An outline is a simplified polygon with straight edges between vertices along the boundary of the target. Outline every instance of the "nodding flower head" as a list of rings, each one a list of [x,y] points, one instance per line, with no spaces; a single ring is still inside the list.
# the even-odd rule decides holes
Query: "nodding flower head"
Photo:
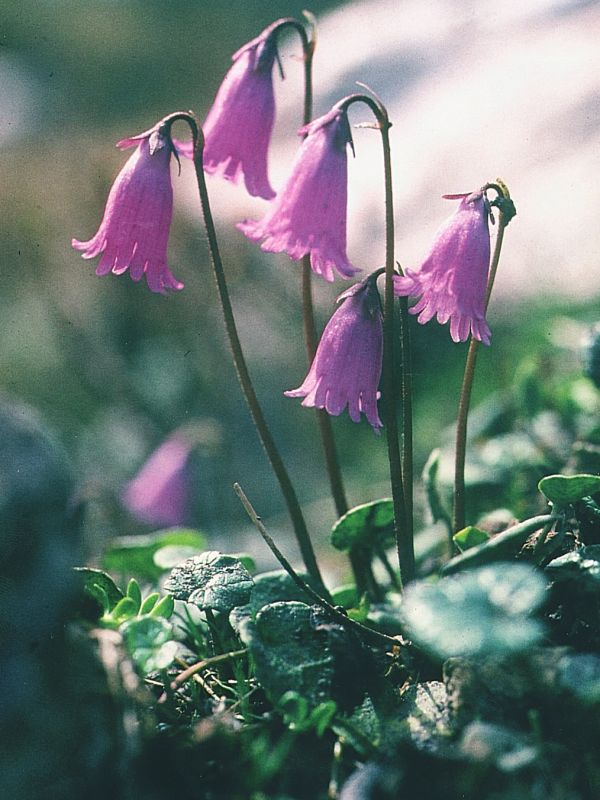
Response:
[[[119,275],[129,270],[132,280],[138,281],[145,275],[150,291],[163,294],[169,289],[180,290],[184,286],[172,274],[167,264],[167,244],[172,216],[173,198],[170,170],[170,164],[173,147],[171,140],[160,124],[139,135],[122,140],[116,145],[121,149],[136,147],[111,187],[102,221],[96,235],[88,241],[72,240],[72,247],[83,252],[83,258],[90,259],[102,255],[95,272],[99,277],[111,273]]]
[[[347,146],[353,144],[346,111],[335,106],[328,113],[300,129],[299,133],[305,137],[294,160],[289,177],[267,214],[259,222],[248,221],[238,224],[238,228],[253,241],[262,241],[262,249],[267,252],[286,252],[294,261],[310,253],[311,270],[333,282],[335,269],[343,278],[351,278],[358,270],[348,260],[346,253],[347,177]]]
[[[383,337],[381,303],[374,278],[368,278],[349,289],[338,297],[339,306],[325,328],[308,374],[301,386],[297,389],[285,392],[287,397],[303,397],[302,406],[324,408],[329,414],[337,416],[347,407],[351,420],[359,423],[362,412],[377,433],[382,426],[377,410],[378,386],[382,369]]]
[[[460,199],[460,204],[455,212],[438,230],[428,254],[417,272],[407,268],[405,276],[394,276],[394,291],[397,296],[414,296],[420,299],[409,311],[413,314],[418,314],[418,321],[423,324],[437,315],[437,321],[444,325],[450,319],[450,334],[455,342],[466,341],[470,333],[475,339],[489,345],[491,333],[485,317],[486,309],[486,294],[490,261],[489,204],[484,192],[480,190],[471,194],[446,195],[446,199]]]
[[[275,196],[268,177],[268,152],[275,115],[275,106],[273,84],[273,67],[277,58],[276,29],[280,23],[276,22],[232,55],[233,64],[224,78],[203,126],[205,141],[203,160],[205,171],[211,174],[215,173],[235,183],[243,181],[250,195],[270,199]]]
[[[132,516],[147,524],[163,526],[178,526],[189,522],[190,494],[190,481],[189,458],[193,445],[183,437],[176,434],[168,438],[153,452],[137,474],[125,487],[122,494],[122,503]]]

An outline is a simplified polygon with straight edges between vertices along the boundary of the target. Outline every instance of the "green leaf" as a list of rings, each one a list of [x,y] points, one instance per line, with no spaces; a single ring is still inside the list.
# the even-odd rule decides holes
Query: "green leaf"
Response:
[[[296,692],[291,690],[284,693],[280,699],[278,705],[279,710],[281,711],[285,722],[291,729],[301,731],[306,730],[305,725],[309,714],[308,703],[305,698],[300,695]]]
[[[242,564],[248,571],[252,576],[257,570],[256,563],[253,557],[247,553],[243,552],[241,553],[232,553],[231,555],[239,560]]]
[[[329,626],[316,625],[313,610],[303,602],[275,602],[266,606],[258,613],[255,620],[246,619],[239,629],[240,637],[249,650],[255,665],[256,676],[273,704],[277,706],[287,692],[292,691],[303,697],[311,710],[323,702],[330,701],[334,674],[334,660],[329,644]]]
[[[137,615],[138,610],[138,606],[133,598],[127,597],[123,597],[112,610],[108,618],[104,616],[103,621],[108,623],[113,622],[119,625]]]
[[[453,540],[461,552],[462,552],[476,546],[488,541],[490,537],[488,533],[474,526],[467,526],[453,535]]]
[[[401,633],[400,617],[400,611],[402,600],[402,596],[394,592],[388,592],[384,601],[379,603],[374,603],[367,608],[366,620],[374,627],[392,636],[397,635]],[[352,610],[348,615],[352,615]]]
[[[573,581],[579,589],[595,592],[600,591],[600,545],[590,545],[560,556],[553,560],[547,565],[546,570],[554,582],[560,582]]]
[[[129,582],[127,587],[126,596],[133,600],[136,605],[136,614],[139,611],[142,603],[142,597],[140,588],[138,582],[132,577]]]
[[[591,654],[578,653],[565,655],[559,663],[558,676],[559,684],[573,695],[583,704],[587,706],[596,706],[600,704],[600,659],[597,655]]]
[[[394,519],[393,500],[386,498],[357,506],[351,509],[336,522],[331,531],[331,543],[337,550],[348,551],[358,546],[366,546],[371,547],[376,544],[386,545],[393,537],[393,525]]]
[[[540,621],[530,618],[529,614],[537,609],[544,599],[547,582],[532,566],[519,563],[500,563],[443,578],[434,584],[421,582],[411,584],[406,588],[401,609],[401,615],[408,635],[424,649],[441,659],[457,656],[478,656],[519,652],[535,644],[543,634],[543,627]]]
[[[346,584],[333,589],[330,594],[334,605],[341,606],[347,609],[357,607],[359,603],[359,599],[356,587],[354,584]]]
[[[468,550],[452,559],[442,567],[441,573],[447,575],[492,562],[502,561],[516,554],[530,535],[552,521],[552,516],[547,514],[531,518],[508,528],[500,533],[493,536],[487,541]]]
[[[144,599],[140,608],[139,613],[140,616],[150,613],[156,604],[160,597],[160,594],[157,592],[153,592]]]
[[[144,674],[165,669],[171,664],[178,648],[177,642],[172,641],[172,626],[163,619],[150,616],[145,616],[133,619],[123,625],[121,630],[125,646],[129,654],[139,671]]]
[[[574,503],[579,500],[590,495],[600,492],[600,476],[588,474],[580,474],[572,476],[554,475],[548,476],[540,480],[538,486],[539,490],[555,505],[560,507]]]
[[[185,560],[198,554],[199,548],[187,545],[177,545],[173,544],[161,547],[153,554],[153,562],[158,569],[162,572],[170,570]]]
[[[248,602],[253,586],[253,581],[249,573],[237,558],[214,551],[209,551],[189,559],[173,569],[165,584],[165,589],[176,599],[183,600],[196,605],[203,610],[208,609],[228,613],[235,607],[244,605]]]
[[[437,751],[448,742],[451,735],[450,712],[448,699],[445,685],[437,680],[411,685],[401,694],[401,710],[400,717],[413,744],[420,750]]]
[[[333,731],[350,743],[354,749],[365,757],[372,754],[373,749],[379,746],[382,733],[382,721],[379,715],[375,711],[371,697],[367,695],[359,706],[354,709],[350,716],[337,715],[331,725]]]
[[[203,534],[195,530],[174,528],[159,531],[149,534],[115,538],[111,543],[103,558],[103,567],[116,573],[131,575],[155,582],[165,571],[154,563],[154,556],[157,551],[167,546],[179,546],[192,547],[197,552],[203,550],[206,545],[206,540]]]
[[[249,604],[254,616],[265,606],[278,601],[297,601],[305,603],[310,603],[308,596],[295,582],[285,570],[274,570],[267,572],[261,573],[255,577]],[[299,574],[315,591],[320,591],[320,587],[316,585],[314,580],[306,573],[300,572]]]
[[[337,704],[332,700],[318,704],[310,713],[307,721],[308,725],[308,729],[314,729],[318,737],[322,737],[323,735],[330,726],[337,711]]]
[[[103,615],[108,615],[110,612],[110,602],[107,595],[105,590],[100,586],[94,583],[89,590],[89,594],[97,601],[100,606]]]
[[[123,597],[123,593],[117,586],[109,574],[103,571],[98,569],[87,567],[75,567],[74,570],[83,578],[83,589],[86,594],[96,600],[100,605],[105,613],[110,612]]]
[[[449,515],[443,504],[438,487],[438,477],[441,451],[438,447],[431,452],[423,469],[422,475],[423,483],[430,512],[434,523],[441,520],[449,526],[451,523]]]
[[[153,617],[163,617],[161,618],[169,619],[173,613],[174,609],[174,598],[170,595],[166,595],[157,603],[149,613]]]

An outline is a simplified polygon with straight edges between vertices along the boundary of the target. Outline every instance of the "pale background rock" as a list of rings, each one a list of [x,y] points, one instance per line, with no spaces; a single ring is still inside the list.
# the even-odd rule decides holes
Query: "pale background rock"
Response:
[[[439,197],[445,193],[472,190],[499,176],[508,183],[519,213],[510,229],[497,282],[497,299],[563,292],[582,298],[599,290],[597,209],[600,204],[600,184],[595,177],[600,170],[600,4],[563,0],[458,2],[454,0],[365,0],[348,4],[320,18],[314,69],[315,116],[325,112],[338,98],[359,89],[357,79],[371,86],[387,104],[393,125],[392,133],[398,259],[407,266],[417,265],[437,227],[456,205]],[[356,160],[350,159],[349,254],[354,263],[370,271],[384,259],[381,146],[376,131],[355,130]],[[274,186],[282,186],[296,145],[290,132],[300,125],[301,70],[298,63],[299,45],[291,38],[282,51],[287,81],[276,80],[278,107],[271,171]],[[265,205],[217,179],[210,179],[210,191],[219,210],[234,219],[260,215]],[[350,114],[353,123],[370,121],[369,110],[355,106]]]

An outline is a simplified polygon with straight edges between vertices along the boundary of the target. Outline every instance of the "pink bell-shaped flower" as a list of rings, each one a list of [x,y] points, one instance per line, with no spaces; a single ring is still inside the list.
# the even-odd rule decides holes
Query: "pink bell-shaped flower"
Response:
[[[95,236],[88,241],[72,240],[72,246],[81,252],[86,260],[102,255],[96,270],[97,275],[102,276],[111,273],[119,275],[129,270],[132,279],[137,282],[145,275],[150,291],[165,294],[167,289],[180,290],[184,287],[172,274],[167,264],[167,244],[172,216],[173,198],[170,170],[170,164],[173,146],[168,136],[161,132],[160,124],[145,133],[122,140],[116,145],[121,149],[137,146],[115,180],[109,194],[102,222]]]
[[[381,305],[375,278],[370,277],[353,286],[338,297],[339,306],[325,328],[308,374],[300,387],[284,393],[289,397],[303,397],[302,406],[323,408],[331,415],[337,416],[347,407],[351,420],[359,423],[362,411],[377,433],[382,426],[377,410],[378,386],[382,370],[383,334]]]
[[[278,21],[232,55],[233,64],[223,80],[203,126],[205,141],[203,156],[204,170],[210,174],[217,174],[237,184],[243,180],[249,194],[271,200],[275,195],[268,178],[268,152],[275,115],[275,105],[273,85],[273,67],[278,54],[276,41]]]
[[[125,487],[122,494],[122,503],[132,516],[147,524],[169,527],[182,525],[188,522],[190,502],[190,484],[189,461],[192,444],[183,437],[175,434],[163,442],[150,456],[133,479]]]
[[[460,199],[459,207],[437,232],[430,250],[418,271],[406,269],[404,277],[394,276],[394,291],[397,296],[412,296],[421,298],[409,311],[413,314],[418,314],[418,321],[423,324],[435,317],[442,325],[450,319],[450,335],[455,342],[466,341],[469,334],[486,345],[490,343],[490,330],[485,317],[485,302],[490,260],[490,240],[488,223],[489,203],[482,190],[471,194],[446,195],[446,199]]]
[[[347,146],[353,144],[346,111],[334,106],[329,112],[300,129],[299,134],[305,136],[294,161],[288,179],[267,213],[260,221],[244,221],[236,226],[252,241],[262,241],[262,250],[268,252],[286,252],[294,261],[310,253],[311,270],[333,282],[335,269],[343,278],[350,278],[358,271],[348,260],[346,253],[347,179]]]

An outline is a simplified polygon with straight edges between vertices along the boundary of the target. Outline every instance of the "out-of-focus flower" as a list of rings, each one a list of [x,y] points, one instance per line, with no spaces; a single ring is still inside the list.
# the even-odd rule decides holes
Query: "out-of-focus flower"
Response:
[[[203,126],[205,141],[203,158],[204,168],[207,173],[216,174],[236,183],[243,181],[250,195],[270,199],[275,195],[268,178],[268,151],[275,115],[275,106],[273,86],[273,67],[277,57],[276,22],[236,52],[232,57],[233,65],[225,76]]]
[[[449,319],[451,337],[455,342],[466,341],[470,333],[476,339],[486,344],[490,344],[490,332],[485,316],[485,300],[490,259],[490,240],[488,224],[489,206],[483,190],[470,194],[444,195],[449,199],[461,199],[458,210],[438,229],[430,250],[418,271],[407,269],[405,276],[394,276],[394,291],[397,296],[415,296],[421,299],[410,309],[410,313],[419,315],[418,321],[424,324],[437,314],[437,321],[444,325]]]
[[[285,252],[293,259],[299,259],[309,253],[312,270],[329,281],[333,281],[335,268],[343,278],[349,278],[359,271],[348,262],[346,251],[347,169],[347,146],[352,144],[351,134],[346,112],[334,106],[328,113],[300,129],[299,134],[305,136],[297,154],[285,185],[263,219],[259,222],[246,220],[237,226],[246,236],[254,241],[262,240],[262,249],[267,252]]]
[[[190,483],[189,460],[192,444],[181,436],[175,434],[162,443],[151,455],[134,478],[126,485],[122,493],[122,503],[132,516],[145,523],[161,526],[179,526],[189,521],[188,517],[190,502]]]
[[[132,280],[139,281],[144,274],[151,291],[164,294],[167,289],[180,290],[184,286],[172,274],[166,262],[167,243],[172,216],[173,196],[170,172],[170,163],[173,150],[169,137],[161,132],[160,124],[140,135],[121,140],[117,145],[121,149],[137,147],[117,177],[110,191],[102,221],[94,238],[84,242],[72,239],[72,247],[83,252],[83,258],[89,259],[102,254],[95,273],[101,277],[111,272],[119,276],[129,269]]]
[[[383,337],[381,303],[374,278],[367,278],[340,295],[337,302],[341,302],[325,328],[308,374],[299,389],[284,392],[287,397],[303,397],[302,406],[326,409],[329,414],[337,416],[347,407],[349,415],[354,422],[359,422],[361,411],[377,433],[382,426],[377,410],[378,386],[382,368]]]

